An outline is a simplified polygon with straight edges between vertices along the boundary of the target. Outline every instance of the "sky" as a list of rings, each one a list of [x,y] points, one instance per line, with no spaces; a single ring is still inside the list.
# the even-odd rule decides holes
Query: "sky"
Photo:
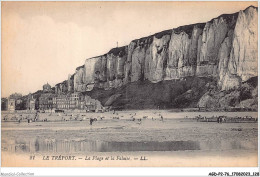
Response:
[[[2,27],[1,42],[2,47],[1,54],[1,97],[7,97],[11,94],[16,92],[25,95],[41,89],[44,84],[48,82],[52,86],[67,79],[69,74],[74,74],[76,67],[84,64],[85,59],[104,54],[117,45],[121,46],[128,45],[132,40],[147,36],[165,30],[175,28],[179,26],[202,22],[206,22],[222,14],[234,13],[244,9],[251,5],[257,6],[257,1],[253,2],[184,2],[56,2],[7,2],[2,2],[1,9],[1,23]]]

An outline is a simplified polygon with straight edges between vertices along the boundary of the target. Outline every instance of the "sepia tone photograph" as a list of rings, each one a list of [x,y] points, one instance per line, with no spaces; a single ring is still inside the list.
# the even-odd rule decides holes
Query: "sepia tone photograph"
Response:
[[[258,167],[258,5],[257,1],[164,2],[63,2],[59,1],[45,2],[13,2],[3,1],[1,5],[1,154],[1,167]]]

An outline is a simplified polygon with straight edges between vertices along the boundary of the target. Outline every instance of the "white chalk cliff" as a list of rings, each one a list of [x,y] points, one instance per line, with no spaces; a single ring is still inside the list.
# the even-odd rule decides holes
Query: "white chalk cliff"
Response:
[[[89,91],[96,87],[106,89],[117,88],[130,82],[141,81],[147,80],[151,82],[155,83],[165,80],[179,80],[189,76],[206,77],[212,77],[217,78],[219,89],[226,90],[240,86],[242,82],[251,78],[257,76],[257,60],[258,48],[257,44],[258,38],[258,8],[251,6],[246,9],[237,13],[231,14],[224,14],[206,23],[189,25],[165,31],[133,41],[127,46],[112,49],[106,54],[100,56],[87,59],[83,66],[77,68],[74,77],[70,77],[68,88],[72,88],[76,91]],[[71,86],[72,82],[75,85]]]

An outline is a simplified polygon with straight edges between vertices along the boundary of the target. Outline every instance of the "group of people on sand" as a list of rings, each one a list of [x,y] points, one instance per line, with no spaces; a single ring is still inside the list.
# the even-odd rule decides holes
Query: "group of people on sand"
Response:
[[[29,115],[27,118],[26,116],[27,122],[28,123],[34,122],[38,121],[39,117],[39,115],[37,111],[33,119],[29,118]],[[19,123],[21,123],[22,119],[21,117],[19,120]],[[44,121],[47,121],[47,118],[45,118]]]
[[[201,115],[197,116],[196,115],[197,122],[201,120],[204,121],[209,122],[209,121],[211,118],[211,122],[223,123],[227,122],[227,118],[228,119],[228,122],[235,122],[243,120],[246,121],[253,121],[257,122],[257,118],[252,118],[251,116],[239,117],[235,116],[237,117],[232,117],[226,118],[228,117],[226,116],[213,116],[210,118],[207,118],[206,116],[202,117]]]
[[[136,113],[132,114],[134,115],[130,114],[131,116],[131,118],[133,121],[138,120],[140,123],[142,120],[143,119],[148,119],[148,116],[143,116],[143,118],[136,119],[136,117],[135,119]],[[164,117],[160,114],[158,116],[161,121],[164,121]],[[153,120],[157,120],[155,119],[154,119],[153,115],[151,119]],[[156,113],[155,113],[153,114],[158,114]]]
[[[39,115],[37,111],[34,116],[33,115],[33,119],[30,115],[26,115],[25,118],[21,113],[21,115],[17,117],[19,118],[15,117],[15,118],[18,122],[19,124],[24,120],[26,120],[27,123],[35,122],[39,120]],[[41,121],[47,121],[47,118],[46,118]],[[6,117],[4,120],[8,120]]]
[[[197,122],[200,120],[202,120],[208,122],[209,122],[209,118],[208,118],[205,116],[198,115],[200,116],[196,116]],[[217,123],[227,122],[226,121],[226,116],[218,116],[217,119]],[[215,117],[216,116],[211,117],[214,119]]]
[[[39,118],[40,116],[38,112],[37,111],[33,117],[30,117],[29,115],[24,118],[21,114],[20,116],[22,116],[18,119],[18,123],[20,123],[25,119],[29,123],[39,121]],[[138,124],[141,124],[143,119],[148,119],[148,117],[149,116],[145,115],[141,118],[137,118],[137,113],[132,113],[131,112],[130,117],[132,121],[137,121]],[[102,120],[106,117],[103,115],[102,116],[92,117],[89,118],[89,124],[92,125],[93,125],[94,122],[100,119],[101,120]],[[153,121],[159,118],[159,120],[163,122],[164,120],[164,119],[163,115],[159,113],[159,114],[155,112],[154,114],[156,115],[152,116],[151,115],[151,120],[153,120]],[[119,117],[124,117],[124,115],[120,115],[114,111],[112,114],[113,114],[112,119],[119,119]],[[46,122],[49,120],[46,118],[41,118],[41,121]],[[79,116],[80,115],[77,115],[74,120],[78,120]],[[72,116],[70,118],[71,121],[73,119],[73,115],[72,114],[68,116]],[[65,121],[66,120],[62,115],[62,120]],[[83,119],[80,120],[84,120],[84,116]],[[50,114],[49,116],[51,116]],[[67,114],[66,115],[67,117]]]
[[[136,118],[137,114],[136,113],[133,113],[129,114],[132,121],[138,121],[137,124],[141,124],[142,123],[142,119],[147,119],[148,117],[149,116],[144,116],[141,118]],[[119,114],[114,111],[112,114],[117,116],[113,116],[110,118],[115,119],[119,119]],[[98,120],[97,118],[90,118],[89,120],[89,124],[92,125],[94,124],[92,123]],[[161,122],[162,121],[163,123],[164,119],[164,118],[162,114],[158,114],[158,116]],[[102,120],[106,117],[102,116],[98,116],[99,119],[100,117],[100,120]],[[155,120],[157,120],[153,118],[155,117],[153,117],[150,119]],[[156,114],[158,113],[153,113]],[[121,117],[123,117],[122,115]]]
[[[219,123],[226,122],[226,117],[224,116],[219,116],[217,119],[218,124]]]

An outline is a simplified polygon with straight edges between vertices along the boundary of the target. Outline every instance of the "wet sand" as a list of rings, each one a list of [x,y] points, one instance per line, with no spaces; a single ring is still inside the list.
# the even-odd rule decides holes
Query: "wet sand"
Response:
[[[129,112],[125,113],[120,112],[116,115],[111,113],[102,120],[100,118],[91,125],[88,123],[91,116],[97,117],[105,114],[96,113],[88,114],[88,116],[81,116],[81,120],[60,121],[64,115],[58,116],[54,114],[52,119],[48,112],[40,115],[41,118],[48,117],[48,122],[41,121],[29,123],[29,125],[25,120],[20,123],[16,121],[6,122],[2,121],[2,165],[5,166],[107,166],[257,166],[257,159],[258,127],[257,123],[225,123],[219,124],[215,122],[197,122],[189,118],[171,118],[161,112],[165,119],[162,121],[157,117],[148,116],[148,118],[140,121],[132,121],[131,117]],[[78,159],[74,161],[68,161],[64,160],[60,161],[45,161],[41,158],[45,155],[68,155],[68,154],[85,159],[86,156],[121,156],[125,156],[131,158],[128,160],[118,160],[110,161],[86,160]],[[30,155],[36,155],[37,158],[33,162],[29,159]],[[188,113],[185,115],[190,117],[196,114],[203,115],[203,113]],[[141,156],[146,156],[147,160],[140,160]],[[119,117],[119,119],[113,119],[113,115]],[[139,118],[143,114],[139,113]],[[133,159],[138,157],[138,161]]]

